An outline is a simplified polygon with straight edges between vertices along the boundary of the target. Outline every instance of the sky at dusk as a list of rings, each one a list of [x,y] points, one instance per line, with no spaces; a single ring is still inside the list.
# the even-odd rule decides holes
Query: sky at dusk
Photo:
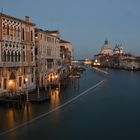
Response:
[[[74,53],[74,59],[83,59],[87,57],[92,58],[94,54],[99,52],[104,42],[105,38],[108,38],[111,47],[114,48],[116,43],[122,43],[124,47],[125,52],[131,53],[135,55],[140,55],[140,0],[0,0],[0,8],[3,8],[3,12],[8,15],[23,19],[26,15],[30,16],[30,22],[36,23],[37,27],[48,30],[52,30],[56,29],[60,31],[60,35],[63,39],[71,42],[73,47]]]

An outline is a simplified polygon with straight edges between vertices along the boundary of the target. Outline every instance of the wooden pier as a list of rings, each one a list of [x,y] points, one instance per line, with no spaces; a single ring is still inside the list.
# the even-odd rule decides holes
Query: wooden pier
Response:
[[[50,99],[49,95],[44,95],[46,96],[39,96],[41,97],[34,96],[30,98],[30,101],[36,103],[40,103]]]
[[[22,100],[21,97],[17,98],[13,97],[15,98],[5,97],[0,97],[0,104],[5,105],[9,107],[21,108],[25,103],[25,99],[24,101],[22,97]]]

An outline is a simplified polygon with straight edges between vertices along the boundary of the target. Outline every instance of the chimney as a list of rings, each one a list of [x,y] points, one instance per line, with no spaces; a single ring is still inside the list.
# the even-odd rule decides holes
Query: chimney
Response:
[[[30,18],[29,16],[25,16],[25,21],[28,22],[29,22]]]

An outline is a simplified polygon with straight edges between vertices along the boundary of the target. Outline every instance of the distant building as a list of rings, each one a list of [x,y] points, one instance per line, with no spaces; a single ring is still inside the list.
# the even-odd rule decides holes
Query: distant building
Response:
[[[106,39],[101,49],[100,53],[94,55],[93,65],[98,66],[104,66],[102,67],[110,66],[111,65],[110,61],[113,54],[113,51],[109,44],[107,39]]]
[[[68,65],[68,66],[71,65],[72,61],[72,44],[70,42],[60,39],[60,53],[61,59],[64,63]]]
[[[86,65],[91,65],[92,63],[92,61],[88,58],[86,58],[83,63]]]
[[[117,44],[113,50],[113,52],[109,45],[108,40],[106,39],[102,48],[101,49],[100,53],[99,54],[95,54],[94,56],[93,63],[94,66],[107,67],[123,69],[132,70],[140,70],[140,57],[136,57],[128,53],[125,53],[123,48],[122,45],[123,44]]]
[[[60,78],[62,79],[68,75],[70,71],[72,63],[72,44],[69,42],[62,39],[60,39],[60,51],[61,63],[60,74],[61,72]]]
[[[30,20],[28,16],[25,17],[25,20],[20,19],[7,15],[3,13],[0,13],[0,93],[5,92],[12,92],[14,93],[19,90],[23,90],[24,91],[27,87],[29,91],[35,88],[35,45],[34,34],[35,24],[30,22]],[[28,78],[27,83],[25,83],[25,78]]]
[[[138,57],[133,56],[129,54],[125,54],[124,56],[119,59],[119,62],[120,68],[131,70],[136,70],[140,69],[140,62]]]
[[[50,31],[37,28],[35,30],[36,49],[36,78],[37,82],[40,87],[46,87],[49,83],[54,81],[55,79],[56,81],[56,76],[58,79],[58,72],[60,65],[61,67],[60,49],[59,36],[59,32],[57,31]]]
[[[115,49],[114,47],[113,54],[116,55],[120,55],[124,54],[124,50],[123,49],[122,44],[116,44]]]
[[[113,54],[112,48],[111,48],[107,39],[106,39],[101,49],[100,54],[105,55],[107,55],[112,56]]]

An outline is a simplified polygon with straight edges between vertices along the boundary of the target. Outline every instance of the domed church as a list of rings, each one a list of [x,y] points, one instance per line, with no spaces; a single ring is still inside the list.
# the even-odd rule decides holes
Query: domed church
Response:
[[[110,48],[109,44],[107,39],[106,39],[101,49],[100,54],[107,55],[113,56],[111,55],[113,55],[113,51],[112,48]]]
[[[124,54],[124,50],[123,49],[122,44],[116,44],[115,48],[114,48],[113,52],[115,55],[119,55]]]

